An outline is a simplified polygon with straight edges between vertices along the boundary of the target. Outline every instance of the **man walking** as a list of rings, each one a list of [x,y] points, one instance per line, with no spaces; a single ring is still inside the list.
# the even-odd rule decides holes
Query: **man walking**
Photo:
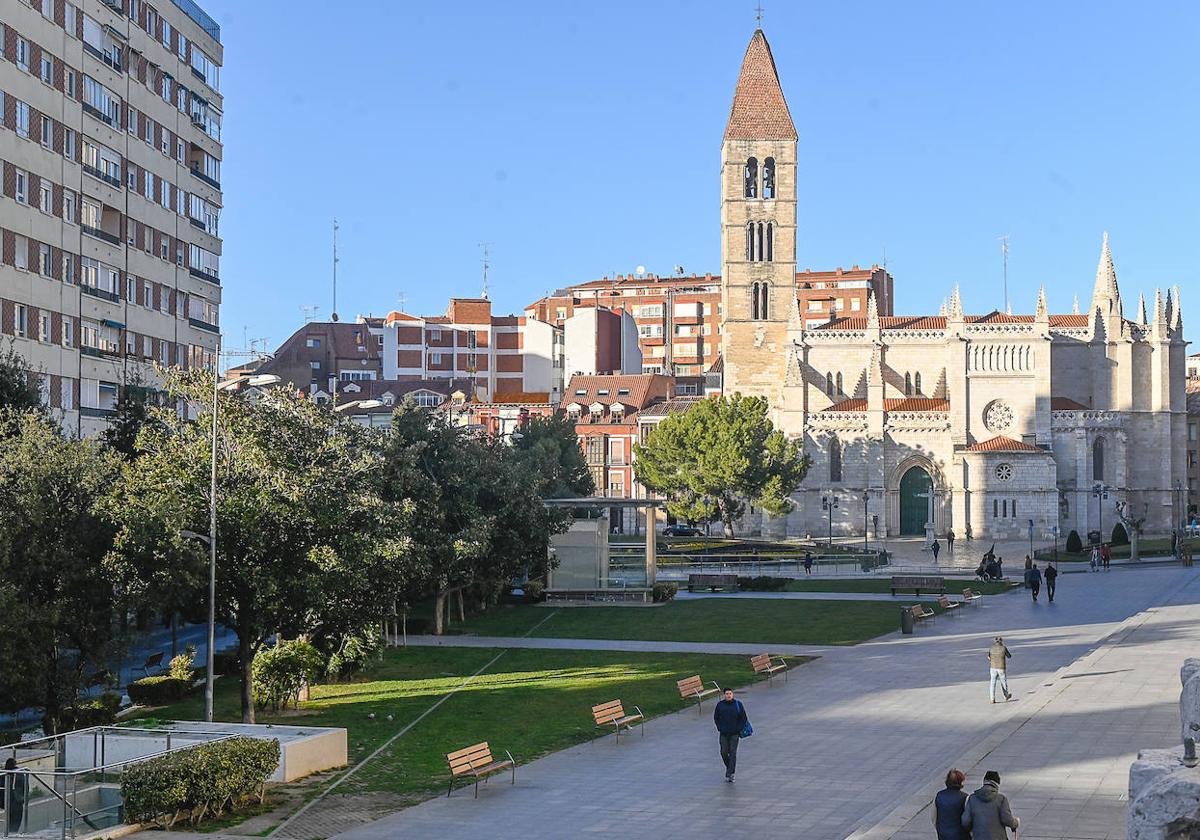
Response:
[[[716,704],[714,711],[714,721],[719,733],[720,754],[726,769],[725,775],[727,782],[734,782],[738,744],[744,730],[749,727],[749,721],[743,705],[740,701],[734,699],[733,689],[725,689],[723,699]]]
[[[948,553],[952,555],[954,551],[955,532],[951,529],[948,529],[946,537]]]
[[[1044,575],[1047,588],[1049,602],[1053,603],[1055,594],[1056,580],[1058,573],[1056,567],[1052,564],[1047,567]]]
[[[935,536],[930,547],[936,564],[938,556],[940,549],[940,544]]]
[[[1008,840],[1007,828],[1011,828],[1016,833],[1020,820],[1013,814],[1007,797],[999,792],[1000,776],[996,771],[989,770],[985,773],[983,785],[969,796],[963,811],[962,826],[969,831],[973,840]]]
[[[1032,601],[1037,602],[1042,580],[1042,575],[1036,563],[1031,563],[1030,567],[1026,570],[1025,574],[1026,584],[1030,588],[1032,596]]]
[[[1002,637],[996,636],[988,654],[990,669],[990,693],[992,704],[996,703],[996,688],[998,683],[1006,701],[1012,699],[1008,687],[1006,673],[1006,660],[1011,658],[1011,654],[1003,643]]]
[[[1109,571],[1111,556],[1111,548],[1109,544],[1105,543],[1101,545],[1100,552],[1103,567],[1105,571]]]

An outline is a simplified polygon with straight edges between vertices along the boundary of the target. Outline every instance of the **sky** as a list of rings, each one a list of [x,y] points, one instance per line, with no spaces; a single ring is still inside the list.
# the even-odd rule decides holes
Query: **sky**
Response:
[[[332,223],[339,221],[337,309],[344,320],[399,308],[418,314],[442,314],[449,297],[481,293],[483,242],[490,252],[489,291],[496,313],[518,312],[551,289],[645,267],[658,274],[720,272],[718,180],[721,140],[741,60],[755,26],[754,0],[525,3],[229,0],[200,0],[222,27],[224,116],[222,318],[226,347],[278,346],[304,322],[306,305],[327,320],[332,308]],[[1058,2],[786,2],[766,0],[762,20],[799,135],[798,268],[820,270],[885,262],[895,278],[896,314],[934,312],[957,283],[968,313],[1004,309],[1001,235],[1009,237],[1008,294],[1014,312],[1032,312],[1042,283],[1052,312],[1069,312],[1075,294],[1088,306],[1104,230],[1108,232],[1128,317],[1135,317],[1138,293],[1180,284],[1186,316],[1200,317],[1200,80],[1194,64],[1200,5],[1193,2]]]

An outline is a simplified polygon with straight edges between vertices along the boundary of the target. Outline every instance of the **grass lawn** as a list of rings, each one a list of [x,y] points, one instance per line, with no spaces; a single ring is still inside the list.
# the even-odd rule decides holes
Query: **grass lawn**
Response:
[[[1139,541],[1139,553],[1140,557],[1159,556],[1170,556],[1172,551],[1171,538],[1144,539]],[[1069,553],[1060,545],[1058,556],[1059,562],[1090,562],[1091,548],[1086,546],[1083,551],[1075,553]],[[1130,557],[1131,551],[1131,545],[1110,545],[1112,559],[1126,559]],[[1052,549],[1040,548],[1037,552],[1039,562],[1051,559],[1053,555]]]
[[[890,594],[890,579],[801,579],[788,582],[786,591],[837,592],[856,593],[879,593]],[[1013,589],[1008,584],[1001,582],[983,582],[971,580],[962,580],[948,579],[946,585],[949,595],[956,599],[961,593],[961,589],[968,587],[974,591],[986,595],[1002,594]]]
[[[853,644],[898,629],[897,604],[877,601],[809,601],[774,599],[698,599],[672,602],[656,607],[576,607],[554,608],[530,605],[504,606],[450,626],[449,632],[493,636],[520,636],[528,633],[535,637],[667,641],[772,643],[789,644]],[[536,630],[530,630],[549,616]]]
[[[444,754],[486,740],[500,756],[508,748],[519,764],[595,737],[590,706],[619,698],[629,707],[637,704],[649,718],[684,708],[674,682],[695,673],[724,686],[740,686],[754,681],[747,656],[516,649],[506,651],[491,667],[391,745],[338,790],[349,792],[387,792],[415,799],[445,788],[448,778]],[[259,714],[259,723],[345,727],[348,731],[351,764],[357,763],[498,654],[498,649],[458,648],[388,649],[383,660],[364,677],[354,682],[314,686],[299,710],[280,715]],[[218,681],[214,709],[219,720],[240,720],[237,681],[227,677]],[[175,704],[146,712],[158,720],[202,718],[202,697],[191,697]]]

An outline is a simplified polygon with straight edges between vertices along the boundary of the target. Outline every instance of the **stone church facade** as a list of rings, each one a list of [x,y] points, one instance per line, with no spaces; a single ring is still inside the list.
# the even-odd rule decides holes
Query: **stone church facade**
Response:
[[[957,287],[937,315],[879,317],[872,299],[863,317],[837,318],[814,329],[803,329],[795,298],[797,137],[765,35],[754,33],[741,70],[722,147],[723,336],[724,391],[767,397],[777,426],[802,439],[813,463],[789,516],[745,523],[769,535],[823,535],[831,528],[835,536],[870,532],[872,536],[923,535],[930,520],[935,533],[989,539],[1051,538],[1101,529],[1107,540],[1122,502],[1153,534],[1169,532],[1185,477],[1185,346],[1178,289],[1157,294],[1150,310],[1142,300],[1136,319],[1126,317],[1106,234],[1089,305],[1085,312],[1050,315],[1043,290],[1032,314],[967,314]]]

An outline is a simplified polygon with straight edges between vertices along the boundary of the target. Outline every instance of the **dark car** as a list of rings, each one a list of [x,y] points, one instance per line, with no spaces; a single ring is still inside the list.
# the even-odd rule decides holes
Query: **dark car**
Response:
[[[666,527],[663,533],[666,536],[684,537],[699,536],[703,533],[699,528],[677,523]]]

